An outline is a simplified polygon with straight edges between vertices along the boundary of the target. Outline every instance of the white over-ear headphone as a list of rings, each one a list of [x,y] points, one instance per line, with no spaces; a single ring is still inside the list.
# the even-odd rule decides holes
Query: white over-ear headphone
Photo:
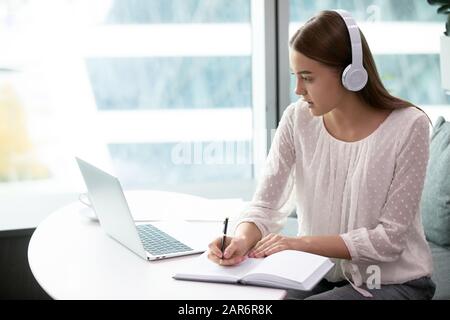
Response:
[[[368,81],[368,75],[363,65],[363,54],[361,38],[358,26],[353,18],[350,13],[344,10],[335,10],[342,18],[346,25],[349,32],[351,44],[352,54],[352,63],[344,69],[342,76],[342,82],[344,87],[348,90],[356,92],[362,90],[366,85]]]

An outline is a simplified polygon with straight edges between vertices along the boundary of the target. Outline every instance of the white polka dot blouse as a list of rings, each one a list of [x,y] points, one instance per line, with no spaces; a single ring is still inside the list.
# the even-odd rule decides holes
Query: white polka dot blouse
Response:
[[[419,205],[429,156],[429,121],[424,113],[413,107],[394,110],[374,132],[364,139],[354,142],[344,142],[333,137],[324,126],[323,117],[313,117],[302,99],[285,109],[274,137],[257,189],[249,206],[243,211],[237,224],[246,221],[254,222],[264,236],[279,231],[288,215],[296,205],[299,228],[298,235],[340,235],[347,246],[352,258],[351,263],[357,266],[365,283],[370,274],[366,272],[369,266],[376,265],[381,268],[381,284],[400,283],[432,274],[432,261],[430,251],[423,232]],[[337,265],[325,277],[331,282],[345,279],[339,259],[334,259]]]

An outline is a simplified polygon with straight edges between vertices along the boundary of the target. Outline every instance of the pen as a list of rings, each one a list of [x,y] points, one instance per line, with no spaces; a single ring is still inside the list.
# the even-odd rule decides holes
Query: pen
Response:
[[[223,235],[221,245],[222,258],[223,258],[224,246],[225,246],[227,230],[228,222],[228,218],[225,218],[224,224]]]

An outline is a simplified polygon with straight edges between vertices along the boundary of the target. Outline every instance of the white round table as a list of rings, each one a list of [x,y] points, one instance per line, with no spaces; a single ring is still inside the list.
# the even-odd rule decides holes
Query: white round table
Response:
[[[37,227],[29,243],[28,258],[33,275],[45,291],[54,299],[141,299],[182,300],[189,299],[212,300],[261,299],[282,299],[285,294],[285,290],[247,286],[174,280],[172,276],[177,272],[182,272],[184,263],[200,256],[196,255],[149,262],[141,258],[108,236],[101,228],[98,222],[90,219],[82,213],[86,208],[78,202],[64,207],[51,214]],[[168,208],[182,212],[195,212],[194,216],[185,215],[186,220],[196,220],[194,224],[200,234],[211,239],[220,235],[222,227],[221,217],[199,221],[208,212],[200,212],[189,206],[196,205],[205,210],[211,210],[209,200],[205,200],[203,205],[199,205],[201,198],[169,193],[147,192],[140,195],[148,201],[149,220],[153,220]],[[174,217],[179,218],[183,215],[175,214]],[[143,214],[140,220],[145,219]],[[165,197],[164,201],[159,201]],[[166,206],[161,205],[165,202]]]

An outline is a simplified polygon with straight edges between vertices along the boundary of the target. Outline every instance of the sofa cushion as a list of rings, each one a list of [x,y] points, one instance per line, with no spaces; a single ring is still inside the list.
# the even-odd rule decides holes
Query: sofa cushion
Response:
[[[433,272],[432,279],[436,285],[436,290],[434,295],[433,300],[450,300],[450,249],[443,247],[437,245],[431,242],[429,242],[433,260]]]
[[[441,246],[450,246],[450,164],[450,122],[446,122],[443,117],[439,117],[432,132],[430,147],[430,154],[421,202],[421,206],[422,220],[426,237],[430,241]]]

